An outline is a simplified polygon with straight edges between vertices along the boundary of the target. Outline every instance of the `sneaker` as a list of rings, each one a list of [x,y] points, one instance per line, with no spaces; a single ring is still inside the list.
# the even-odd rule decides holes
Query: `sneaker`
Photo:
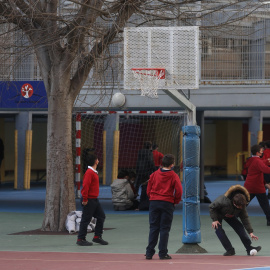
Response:
[[[257,254],[257,251],[258,253],[261,249],[261,246],[256,247],[252,247],[251,245],[251,251],[250,249],[247,253],[248,256],[253,256]],[[255,253],[254,255],[254,251],[255,249]]]
[[[235,249],[233,248],[229,250],[224,253],[223,256],[231,256],[235,255]]]
[[[151,260],[152,258],[152,256],[148,255],[145,254],[146,261],[147,260]]]
[[[102,239],[102,237],[97,237],[99,238],[93,238],[93,240],[92,241],[96,243],[98,243],[102,245],[108,245],[108,242]]]
[[[92,246],[93,244],[93,243],[88,241],[84,239],[78,239],[76,243],[77,245],[82,246]]]
[[[160,257],[161,261],[162,260],[172,259],[173,258],[169,255],[167,253],[164,257]]]

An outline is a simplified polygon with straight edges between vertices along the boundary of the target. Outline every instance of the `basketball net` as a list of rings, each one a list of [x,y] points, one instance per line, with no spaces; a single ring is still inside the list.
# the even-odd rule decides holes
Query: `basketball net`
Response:
[[[159,84],[160,79],[165,79],[165,69],[161,69],[153,68],[154,69],[148,68],[141,68],[135,69],[137,68],[132,68],[132,71],[135,78],[139,80],[141,91],[141,96],[147,96],[153,98],[158,98],[157,91]]]

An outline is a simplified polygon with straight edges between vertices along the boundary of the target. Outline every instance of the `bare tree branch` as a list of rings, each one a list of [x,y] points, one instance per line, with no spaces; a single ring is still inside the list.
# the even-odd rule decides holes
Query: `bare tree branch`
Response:
[[[109,30],[100,38],[101,40],[94,45],[91,51],[81,62],[76,73],[75,74],[72,80],[71,89],[71,93],[75,101],[75,99],[79,92],[78,89],[80,89],[83,85],[94,63],[94,60],[98,58],[102,53],[114,39],[117,34],[123,28],[125,24],[128,20],[134,13],[136,9],[139,5],[143,4],[143,1],[134,1],[130,1],[125,3],[125,5],[121,7],[118,17]]]

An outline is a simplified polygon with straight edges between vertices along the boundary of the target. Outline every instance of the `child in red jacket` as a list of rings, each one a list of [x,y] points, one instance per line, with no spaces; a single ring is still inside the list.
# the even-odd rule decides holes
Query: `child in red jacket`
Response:
[[[149,198],[150,203],[149,210],[149,218],[150,228],[148,245],[146,249],[146,259],[151,260],[155,252],[155,247],[158,241],[158,238],[160,234],[159,247],[159,258],[163,260],[172,258],[168,255],[168,251],[167,247],[169,236],[169,232],[171,227],[175,205],[181,201],[182,193],[182,186],[180,180],[178,176],[173,170],[175,160],[174,155],[168,154],[163,157],[162,162],[162,168],[158,169],[158,170],[151,174],[148,184],[147,189],[147,194]]]
[[[108,242],[102,239],[103,227],[105,219],[105,214],[100,203],[98,198],[99,192],[99,179],[97,170],[96,170],[99,162],[98,158],[94,155],[88,155],[87,162],[88,168],[85,173],[83,180],[83,187],[81,191],[82,197],[82,208],[83,206],[82,214],[82,218],[80,224],[77,241],[77,245],[82,246],[90,246],[94,244],[86,240],[87,230],[88,225],[92,219],[94,216],[97,220],[95,229],[95,233],[94,237],[92,241],[99,244],[104,245],[108,245]]]
[[[154,144],[156,145],[153,145],[153,151],[152,149],[153,154],[153,157],[156,169],[157,170],[159,169],[162,163],[162,158],[165,156],[160,152],[158,150],[158,145]]]
[[[247,160],[246,165],[248,169],[247,177],[244,186],[250,193],[250,201],[255,197],[256,197],[260,205],[266,216],[267,220],[267,226],[270,226],[270,209],[269,202],[267,197],[265,188],[270,188],[270,184],[267,184],[264,180],[264,174],[270,174],[270,167],[268,167],[270,159],[263,160],[260,158],[263,153],[263,147],[259,145],[255,145],[251,147],[252,157]]]
[[[262,159],[265,160],[270,158],[270,141],[266,141],[265,143],[264,141],[264,150],[263,154]],[[270,183],[270,174],[264,174],[264,179],[266,183]],[[270,195],[268,190],[268,199],[270,199]]]

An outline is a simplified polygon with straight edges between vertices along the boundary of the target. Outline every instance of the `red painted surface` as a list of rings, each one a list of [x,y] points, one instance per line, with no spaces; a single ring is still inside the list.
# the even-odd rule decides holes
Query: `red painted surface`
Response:
[[[152,260],[146,260],[143,254],[115,254],[95,253],[73,253],[51,252],[22,252],[4,251],[0,253],[0,261],[1,269],[16,270],[46,270],[50,269],[57,270],[86,269],[90,269],[129,270],[139,269],[156,270],[173,269],[177,270],[181,269],[196,270],[219,270],[240,269],[266,267],[270,267],[270,257],[256,256],[238,256],[226,257],[218,255],[209,255],[201,254],[195,255],[175,254],[171,254],[173,260],[159,260],[157,255],[154,256]],[[85,247],[86,252],[88,248],[90,251],[92,247]]]

